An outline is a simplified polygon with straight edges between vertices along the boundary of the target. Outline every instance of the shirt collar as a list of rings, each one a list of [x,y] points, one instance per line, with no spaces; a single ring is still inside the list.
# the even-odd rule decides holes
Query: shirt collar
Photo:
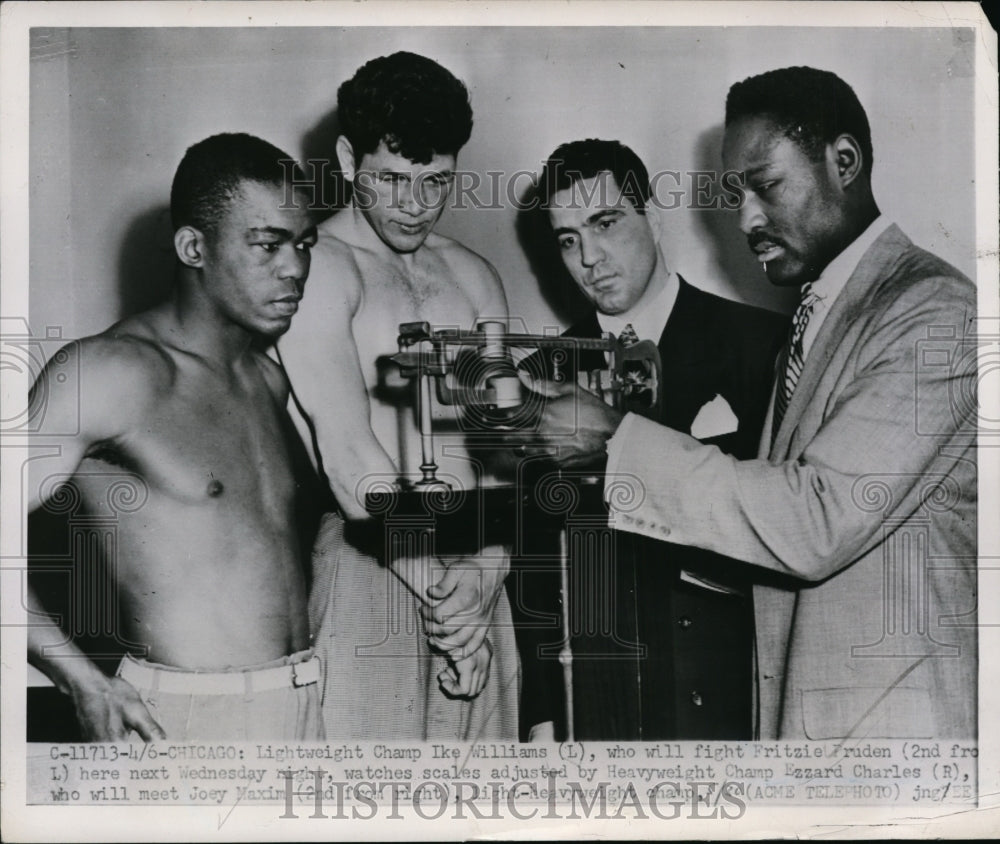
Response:
[[[879,214],[863,232],[829,263],[812,286],[811,291],[822,300],[825,308],[829,308],[845,286],[866,251],[892,223],[885,215]]]
[[[651,340],[658,343],[677,298],[679,290],[679,278],[675,272],[668,272],[665,284],[659,289],[651,292],[647,290],[640,299],[626,312],[614,315],[604,314],[598,310],[596,317],[603,333],[609,332],[618,337],[626,325],[631,324],[640,340]]]

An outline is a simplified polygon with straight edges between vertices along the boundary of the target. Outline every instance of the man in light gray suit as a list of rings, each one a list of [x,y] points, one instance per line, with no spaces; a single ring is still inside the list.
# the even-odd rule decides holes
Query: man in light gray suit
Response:
[[[745,178],[740,224],[772,283],[803,289],[789,341],[778,361],[773,393],[757,459],[742,461],[636,415],[621,416],[585,392],[553,387],[536,435],[564,466],[607,458],[606,494],[616,528],[711,550],[759,567],[754,593],[757,642],[758,733],[760,738],[974,738],[976,734],[976,357],[970,334],[976,313],[976,289],[957,270],[915,245],[879,211],[871,190],[872,147],[866,114],[851,88],[832,73],[799,67],[772,71],[732,86],[727,101],[723,162]],[[616,485],[630,477],[641,479],[641,494],[628,505],[616,506]]]

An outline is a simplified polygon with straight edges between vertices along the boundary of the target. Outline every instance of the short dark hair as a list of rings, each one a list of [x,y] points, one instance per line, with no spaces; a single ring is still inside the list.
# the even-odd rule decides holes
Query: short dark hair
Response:
[[[797,143],[806,154],[815,160],[821,157],[823,148],[844,133],[852,135],[861,147],[864,169],[870,176],[873,160],[873,154],[869,121],[864,109],[852,88],[834,73],[805,66],[797,66],[773,70],[738,82],[731,87],[727,96],[725,122],[726,126],[744,117],[762,116],[772,121],[785,136]]]
[[[389,56],[373,59],[361,67],[352,78],[341,85],[338,91],[338,117],[343,135],[350,141],[356,160],[375,150],[383,140],[390,151],[416,163],[427,164],[434,155],[456,155],[471,135],[473,120],[468,92],[464,84],[446,69],[431,59],[408,52],[398,52]]]
[[[576,182],[592,178],[605,171],[612,174],[622,195],[629,200],[637,210],[643,211],[651,195],[650,181],[647,168],[633,150],[616,140],[585,139],[562,144],[556,149],[545,163],[539,179],[538,194],[544,207],[550,204],[556,192],[570,188]]]
[[[188,225],[207,233],[214,233],[233,200],[238,194],[241,181],[249,181],[278,186],[306,181],[302,171],[287,153],[260,138],[244,133],[224,133],[210,137],[195,144],[187,150],[175,173],[171,191],[171,219],[175,230]]]

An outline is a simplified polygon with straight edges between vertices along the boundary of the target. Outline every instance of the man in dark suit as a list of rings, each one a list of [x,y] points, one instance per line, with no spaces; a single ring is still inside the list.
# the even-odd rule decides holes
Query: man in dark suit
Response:
[[[693,287],[668,266],[659,243],[662,221],[651,195],[647,169],[631,149],[618,142],[591,139],[564,144],[555,151],[543,168],[538,190],[564,264],[594,310],[566,332],[566,337],[595,338],[605,335],[656,342],[662,362],[661,389],[668,400],[656,420],[743,459],[755,454],[767,405],[775,358],[787,334],[787,320],[779,315],[718,297]],[[576,554],[571,565],[571,642],[574,654],[575,734],[577,738],[635,740],[680,739],[750,739],[752,730],[752,606],[750,584],[726,571],[724,557],[612,530],[590,554]],[[525,711],[532,722],[543,720],[538,700],[556,701],[557,664],[543,658],[557,650],[522,630],[522,659],[525,664]],[[562,376],[606,367],[603,351],[580,352]],[[520,603],[538,611],[544,598],[523,587]]]

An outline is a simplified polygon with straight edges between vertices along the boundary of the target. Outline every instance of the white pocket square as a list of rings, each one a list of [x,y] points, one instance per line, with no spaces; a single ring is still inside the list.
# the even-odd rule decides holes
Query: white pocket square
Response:
[[[738,420],[727,401],[720,395],[716,395],[712,400],[702,406],[691,426],[691,434],[694,438],[702,440],[716,437],[735,432],[738,428]]]

